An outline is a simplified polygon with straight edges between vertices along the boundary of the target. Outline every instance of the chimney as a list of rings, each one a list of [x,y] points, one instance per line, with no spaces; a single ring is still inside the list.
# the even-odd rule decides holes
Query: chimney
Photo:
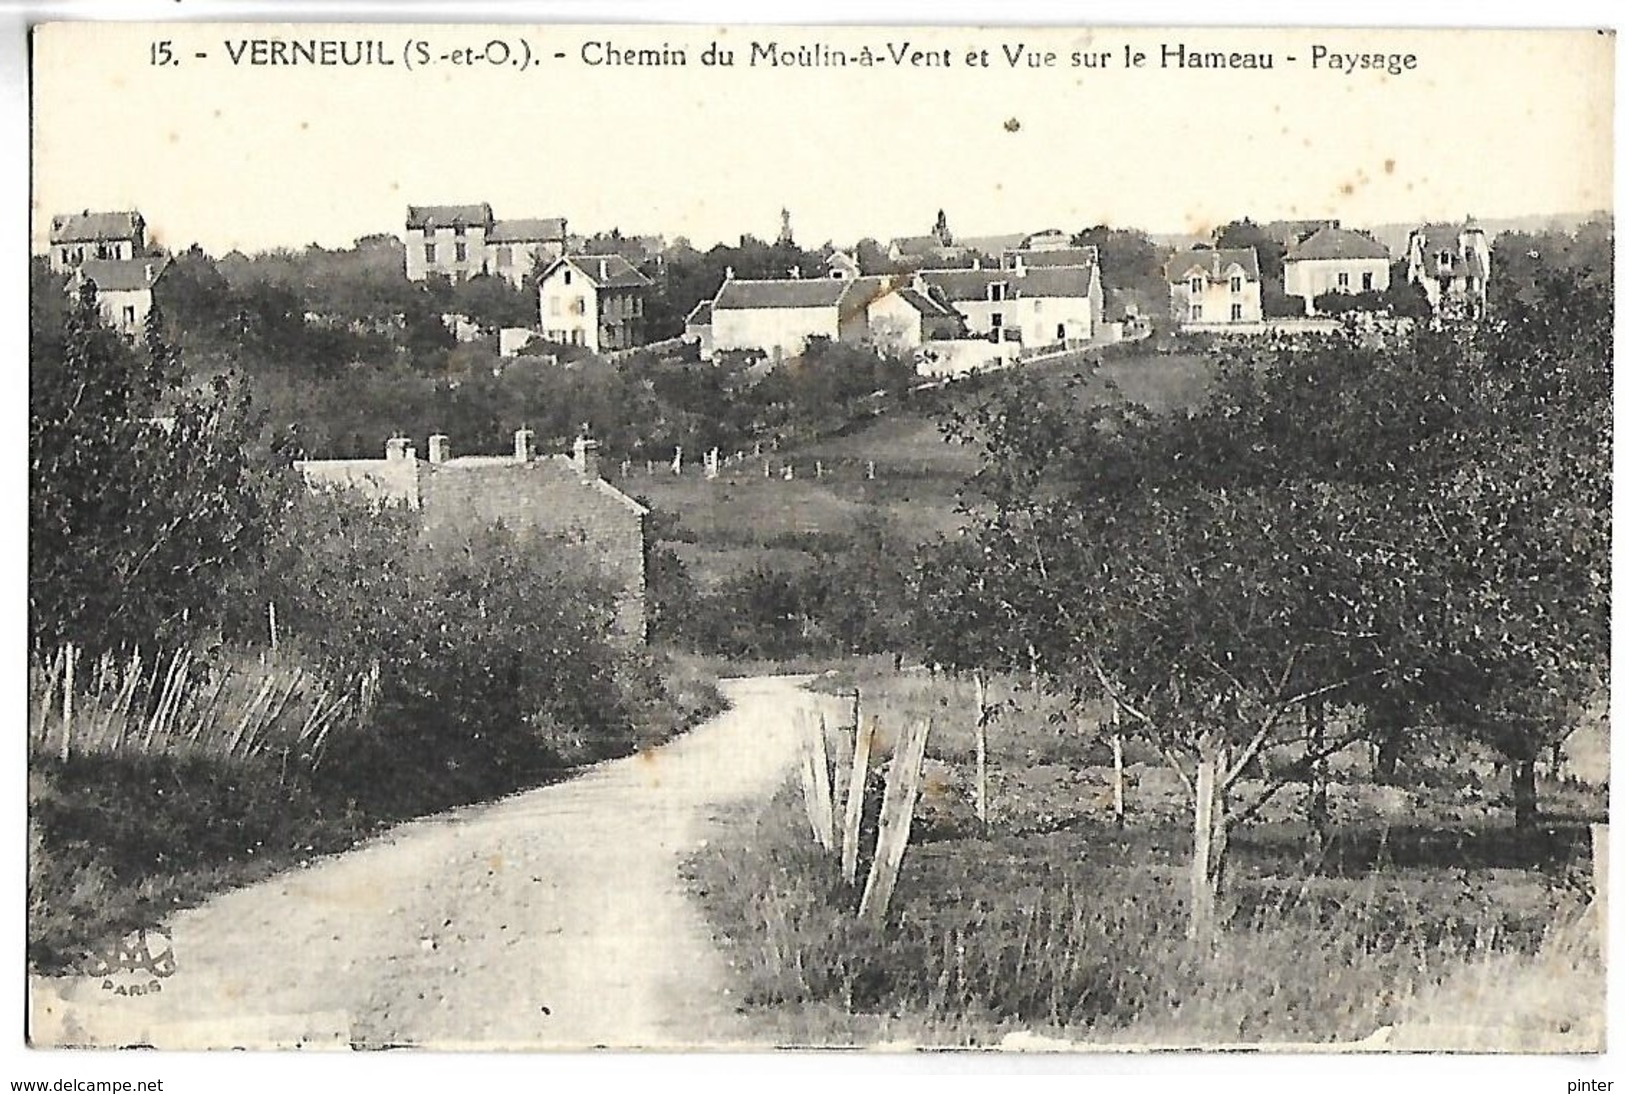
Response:
[[[733,280],[735,277],[734,267],[730,266],[725,267],[725,280]]]
[[[583,433],[576,438],[573,446],[572,461],[580,474],[589,479],[600,477],[599,464],[599,442]]]
[[[397,435],[389,439],[386,443],[386,459],[391,462],[407,460],[412,451],[411,442],[407,437]]]
[[[449,436],[437,433],[430,436],[428,440],[428,461],[432,464],[444,463],[449,457]]]
[[[153,266],[150,262],[145,264],[144,269],[144,277],[146,282],[151,283],[153,279]]]
[[[516,460],[523,462],[528,462],[534,459],[534,432],[527,428],[519,428],[514,435],[514,455]]]

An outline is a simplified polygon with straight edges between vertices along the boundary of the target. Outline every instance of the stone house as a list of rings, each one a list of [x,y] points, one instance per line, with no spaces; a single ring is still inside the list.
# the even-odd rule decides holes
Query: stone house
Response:
[[[600,255],[569,255],[555,260],[543,273],[539,281],[540,326],[547,341],[583,346],[595,352],[627,349],[642,344],[647,294],[653,283],[619,254]]]
[[[564,217],[498,221],[488,203],[457,205],[407,206],[405,253],[406,276],[410,280],[424,280],[433,275],[461,281],[480,274],[502,275],[517,287],[532,270],[557,258],[564,251],[567,225]]]
[[[1198,249],[1177,253],[1166,263],[1164,269],[1170,295],[1170,315],[1182,327],[1220,328],[1229,324],[1258,325],[1262,320],[1262,289],[1256,250],[1248,248]]]
[[[1315,315],[1314,298],[1326,293],[1340,293],[1355,295],[1365,292],[1386,292],[1390,286],[1390,254],[1385,246],[1369,236],[1334,225],[1324,225],[1289,248],[1283,261],[1285,294],[1304,299],[1307,315]]]
[[[432,541],[457,542],[471,530],[500,523],[515,531],[551,537],[546,549],[578,551],[614,590],[617,634],[624,641],[643,642],[647,635],[646,580],[648,510],[599,476],[597,441],[579,436],[570,455],[546,455],[536,452],[531,430],[516,431],[513,455],[452,456],[448,437],[437,434],[428,438],[427,459],[419,459],[411,441],[403,437],[389,439],[382,459],[305,460],[295,464],[310,490],[352,490],[374,505],[399,505],[421,514],[425,533]]]
[[[49,233],[49,264],[55,272],[70,272],[86,261],[132,261],[146,252],[145,221],[137,211],[93,212],[86,210],[79,213],[53,216]]]
[[[87,281],[96,286],[98,306],[105,323],[132,341],[141,336],[155,301],[155,291],[169,264],[168,257],[145,257],[132,259],[83,259],[73,270],[67,288],[75,295]]]
[[[1486,306],[1491,265],[1491,246],[1484,230],[1470,218],[1463,224],[1427,224],[1412,231],[1408,237],[1406,259],[1406,278],[1422,289],[1434,311],[1457,309],[1475,315],[1482,314]]]

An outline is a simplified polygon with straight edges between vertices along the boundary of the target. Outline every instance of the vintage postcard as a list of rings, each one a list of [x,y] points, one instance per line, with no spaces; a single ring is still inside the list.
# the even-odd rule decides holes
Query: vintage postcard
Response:
[[[27,1041],[36,1048],[566,1050],[962,1049],[1097,1053],[1149,1050],[1587,1054],[1604,1052],[1614,268],[1612,30],[121,22],[74,21],[31,29]]]

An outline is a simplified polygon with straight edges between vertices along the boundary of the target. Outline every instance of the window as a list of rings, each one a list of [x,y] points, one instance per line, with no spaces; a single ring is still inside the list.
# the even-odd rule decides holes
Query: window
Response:
[[[1190,321],[1201,321],[1203,317],[1202,312],[1202,305],[1199,303],[1195,303],[1190,306]]]
[[[1008,282],[991,282],[988,286],[988,300],[994,302],[1005,301],[1008,297]]]
[[[1203,279],[1199,276],[1194,276],[1189,279],[1188,286],[1189,292],[1193,294],[1199,294],[1203,292]]]
[[[1350,284],[1350,278],[1348,272],[1339,272],[1337,275],[1337,286],[1339,290],[1347,289]],[[1369,280],[1369,275],[1366,276]]]
[[[1056,331],[1056,339],[1058,342],[1066,340],[1066,328],[1064,323],[1057,324]]]
[[[1367,292],[1373,291],[1374,287],[1374,276],[1372,272],[1366,272],[1362,274],[1362,291]]]
[[[1447,270],[1451,269],[1453,256],[1447,251],[1440,251],[1437,256],[1439,268]]]
[[[572,271],[566,269],[563,273],[563,283],[567,286],[572,283]]]
[[[551,296],[548,300],[548,314],[552,316],[557,316],[561,313],[560,298],[556,296]]]
[[[454,226],[454,235],[457,237],[463,237],[466,233],[466,229],[464,225],[459,223]]]
[[[433,243],[424,243],[424,260],[426,264],[433,265],[436,261],[436,245]]]
[[[467,261],[467,246],[466,242],[459,241],[454,244],[454,260],[459,263]]]
[[[1003,316],[1002,312],[993,312],[990,316],[990,322],[991,326],[995,331],[1003,327]]]
[[[1232,294],[1237,294],[1241,293],[1244,279],[1240,276],[1233,276],[1230,281],[1230,290]]]
[[[1230,318],[1233,322],[1242,320],[1242,305],[1238,303],[1233,303],[1230,309]]]
[[[125,305],[123,308],[123,319],[126,326],[134,326],[136,322],[136,309],[134,305]]]
[[[512,248],[503,244],[496,249],[496,263],[499,268],[506,268],[512,266]]]

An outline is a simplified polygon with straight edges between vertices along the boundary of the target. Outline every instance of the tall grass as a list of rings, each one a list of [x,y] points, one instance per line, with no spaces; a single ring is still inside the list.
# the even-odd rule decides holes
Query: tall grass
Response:
[[[182,649],[166,657],[134,651],[124,654],[105,653],[86,663],[79,648],[67,643],[48,657],[37,656],[30,661],[28,738],[31,756],[66,761],[82,756],[201,757],[222,760],[248,760],[262,756],[280,756],[313,771],[319,766],[324,747],[333,728],[365,721],[378,683],[375,671],[338,685],[310,670],[292,653],[222,653],[210,658]]]
[[[1019,1028],[1099,1044],[1351,1043],[1417,1020],[1420,1004],[1455,983],[1479,983],[1489,969],[1528,965],[1569,938],[1580,901],[1561,899],[1544,932],[1505,929],[1509,913],[1491,898],[1432,890],[1427,901],[1413,901],[1394,878],[1377,873],[1339,883],[1311,877],[1291,885],[1252,879],[1238,885],[1238,911],[1211,949],[1185,939],[1179,882],[1174,864],[1140,852],[1114,854],[1105,829],[1090,839],[1002,838],[920,845],[905,861],[894,913],[883,930],[862,923],[830,860],[812,847],[793,795],[786,793],[727,845],[712,844],[689,864],[719,932],[731,942],[745,1004],[761,1009],[864,1016],[879,1030],[899,1018],[941,1033],[945,1043],[983,1043]],[[1579,1013],[1602,1014],[1599,976],[1570,1003]],[[827,1023],[830,1042],[863,1035],[848,1022]]]

